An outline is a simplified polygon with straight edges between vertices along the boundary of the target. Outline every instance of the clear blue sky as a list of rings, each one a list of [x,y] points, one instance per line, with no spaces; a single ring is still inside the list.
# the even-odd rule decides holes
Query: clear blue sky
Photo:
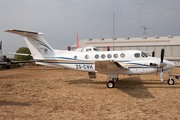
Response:
[[[76,33],[80,34],[79,35],[79,40],[84,39],[93,38],[95,39],[103,37],[106,38],[113,38],[113,13],[115,13],[115,37],[119,38],[128,36],[131,37],[143,37],[143,30],[141,27],[145,25],[148,29],[147,32],[147,36],[151,37],[156,35],[161,36],[166,36],[171,35],[176,36],[180,36],[180,0],[0,0],[0,41],[3,40],[3,54],[7,55],[7,52],[15,52],[20,47],[27,47],[23,37],[16,35],[4,32],[4,30],[9,29],[16,29],[32,31],[43,32],[46,40],[51,44],[53,48],[64,49],[76,43]]]

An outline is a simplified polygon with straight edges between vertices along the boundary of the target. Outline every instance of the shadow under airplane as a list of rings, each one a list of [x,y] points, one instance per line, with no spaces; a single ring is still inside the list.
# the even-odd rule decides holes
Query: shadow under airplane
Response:
[[[174,88],[172,89],[180,88],[180,87],[170,86],[163,86],[168,84],[167,83],[163,83],[157,82],[152,80],[152,82],[144,81],[146,80],[141,80],[141,78],[139,77],[129,77],[131,78],[120,79],[120,80],[116,82],[116,84],[115,88],[135,98],[141,98],[139,99],[150,98],[156,98],[149,92],[148,88]],[[99,82],[89,79],[76,79],[78,80],[64,81],[67,82],[69,84],[106,84],[106,82],[105,81],[101,81]],[[159,86],[145,86],[146,84],[151,85],[158,85],[159,83]]]
[[[8,101],[0,101],[0,106],[7,105],[21,106],[28,106],[32,104],[18,102]]]

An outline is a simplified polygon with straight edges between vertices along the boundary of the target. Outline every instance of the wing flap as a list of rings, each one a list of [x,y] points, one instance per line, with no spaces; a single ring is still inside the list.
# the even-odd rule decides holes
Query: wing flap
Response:
[[[128,70],[128,67],[125,67],[119,64],[119,63],[115,61],[111,61],[107,60],[109,61],[96,61],[95,64],[95,70],[99,72],[102,71],[100,72],[105,72],[112,71],[110,72],[121,70]]]

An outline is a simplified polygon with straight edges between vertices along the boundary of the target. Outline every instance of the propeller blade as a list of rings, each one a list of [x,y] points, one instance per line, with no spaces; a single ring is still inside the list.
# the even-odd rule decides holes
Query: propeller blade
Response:
[[[163,81],[163,68],[161,68],[160,73],[160,77],[162,83]]]
[[[152,55],[153,58],[155,56],[155,52],[153,50]]]
[[[163,63],[164,55],[164,49],[162,49],[161,52],[161,63]]]

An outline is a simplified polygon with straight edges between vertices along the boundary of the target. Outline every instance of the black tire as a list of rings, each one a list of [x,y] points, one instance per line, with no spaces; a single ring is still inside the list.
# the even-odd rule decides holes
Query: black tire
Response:
[[[167,81],[169,85],[173,85],[174,84],[174,80],[172,79],[170,80],[169,78],[168,81]]]
[[[6,65],[6,69],[10,69],[10,65]]]
[[[112,78],[113,81],[118,81],[118,78]]]
[[[113,88],[115,85],[113,81],[108,81],[107,84],[108,89],[109,88]]]

